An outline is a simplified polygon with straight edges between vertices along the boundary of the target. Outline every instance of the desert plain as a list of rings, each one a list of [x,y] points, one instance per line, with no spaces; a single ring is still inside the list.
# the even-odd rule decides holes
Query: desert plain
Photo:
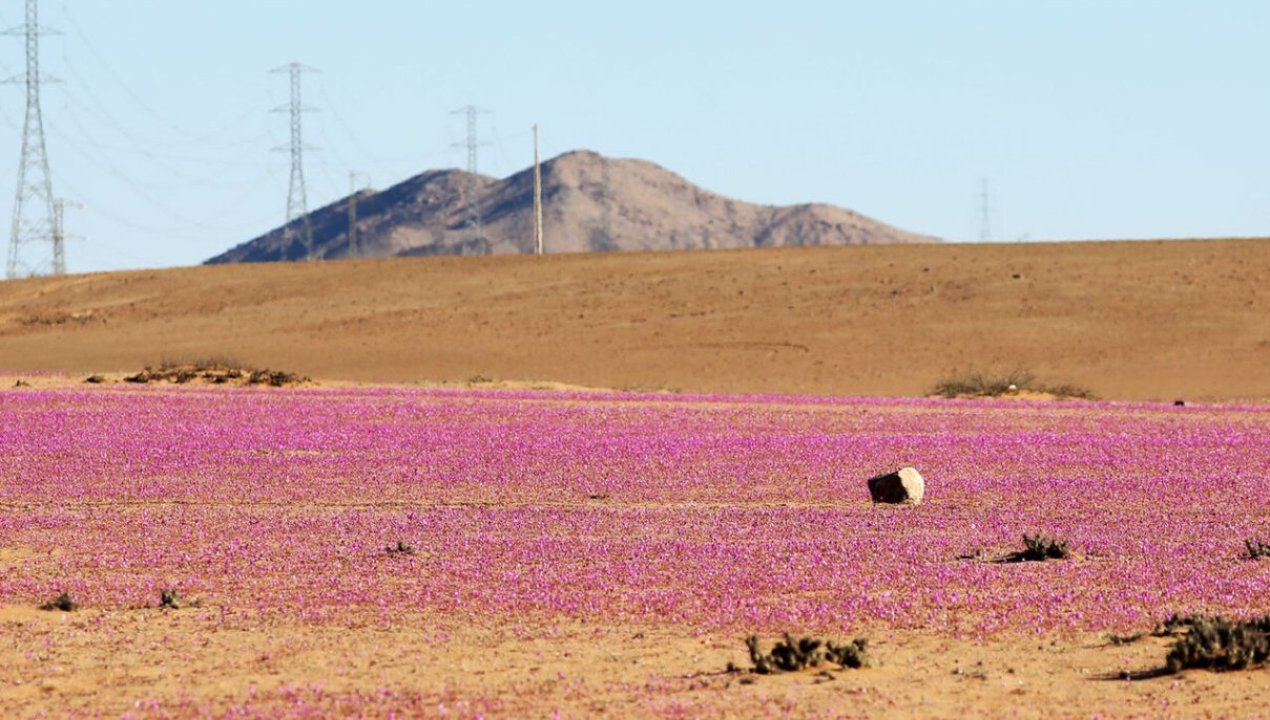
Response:
[[[1270,558],[1245,557],[1245,541],[1270,541],[1270,240],[1239,240],[814,248],[672,253],[376,260],[199,267],[0,282],[0,716],[37,717],[1267,717],[1270,670],[1161,672],[1176,635],[1152,634],[1170,614],[1270,615]],[[876,666],[755,675],[744,639],[753,632],[768,649],[786,632],[842,641],[865,637]],[[126,382],[145,366],[219,364],[290,371],[312,380],[283,387]],[[970,373],[1028,373],[1040,386],[1086,389],[1087,400],[1024,392],[997,399],[931,397],[940,381]],[[919,507],[874,507],[864,480],[906,464],[920,468],[929,486]],[[1030,532],[1060,537],[1074,549],[1066,560],[1005,562]],[[63,592],[76,600],[75,611],[39,609]]]

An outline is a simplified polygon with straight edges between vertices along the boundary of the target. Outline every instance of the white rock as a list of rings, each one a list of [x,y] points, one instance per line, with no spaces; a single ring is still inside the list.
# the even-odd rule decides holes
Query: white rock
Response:
[[[873,502],[878,503],[919,505],[924,495],[924,480],[914,467],[906,467],[897,471],[870,478],[867,483]]]

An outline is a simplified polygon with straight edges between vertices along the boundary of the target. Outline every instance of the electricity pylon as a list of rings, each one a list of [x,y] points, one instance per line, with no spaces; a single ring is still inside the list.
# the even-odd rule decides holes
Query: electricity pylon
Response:
[[[483,234],[479,204],[478,148],[482,145],[478,139],[478,119],[480,114],[489,114],[490,111],[469,104],[450,113],[466,115],[467,136],[466,142],[461,144],[466,146],[468,176],[465,190],[468,215],[467,223],[469,240],[474,247],[479,247],[483,240]]]
[[[4,35],[25,35],[26,55],[26,73],[24,78],[12,78],[8,82],[24,82],[26,87],[26,110],[8,257],[5,276],[10,279],[25,275],[35,275],[48,267],[55,276],[66,272],[63,239],[57,224],[57,217],[43,127],[40,100],[41,75],[39,68],[39,38],[41,34],[50,34],[49,30],[40,28],[38,21],[38,0],[26,0],[26,25],[8,30]],[[28,246],[37,246],[47,242],[51,255],[51,262],[46,266],[44,262],[31,260]]]
[[[303,170],[303,153],[306,147],[302,138],[302,118],[304,113],[313,110],[303,106],[301,98],[301,77],[304,72],[311,72],[315,69],[293,62],[275,69],[271,73],[288,73],[290,80],[290,104],[273,109],[277,112],[290,112],[290,144],[275,150],[289,150],[291,161],[291,170],[287,206],[286,223],[283,230],[284,243],[288,248],[295,237],[296,229],[293,225],[297,218],[301,219],[300,236],[304,250],[304,260],[313,259],[313,240],[311,224],[307,209],[307,203]]]

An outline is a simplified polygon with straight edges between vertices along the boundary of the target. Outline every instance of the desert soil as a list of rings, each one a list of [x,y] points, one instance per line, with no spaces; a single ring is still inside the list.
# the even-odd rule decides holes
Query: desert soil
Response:
[[[0,373],[7,388],[20,379],[36,387],[63,386],[93,372],[112,380],[161,361],[220,358],[312,376],[324,383],[438,383],[763,393],[924,395],[947,374],[970,369],[1027,369],[1049,383],[1077,383],[1110,400],[1270,401],[1270,240],[841,248],[665,254],[433,259],[203,267],[0,282]],[[224,714],[238,708],[268,716],[311,706],[329,715],[375,715],[380,703],[411,706],[421,716],[584,716],[1069,717],[1269,717],[1270,670],[1220,675],[1201,671],[1125,681],[1120,673],[1149,671],[1162,665],[1166,640],[1149,638],[1120,647],[1097,635],[973,638],[865,627],[882,668],[758,677],[724,672],[729,662],[748,667],[741,637],[709,635],[673,625],[580,627],[521,619],[400,616],[308,623],[256,615],[251,608],[89,609],[66,613],[0,606],[0,717]]]
[[[872,633],[871,650],[882,666],[863,670],[824,669],[764,676],[728,671],[728,664],[749,668],[742,637],[699,634],[690,628],[537,624],[527,619],[428,617],[348,618],[342,622],[315,624],[257,616],[253,610],[198,607],[175,610],[151,608],[67,613],[0,607],[0,714],[6,717],[232,715],[268,717],[308,711],[315,716],[377,716],[389,705],[421,716],[592,717],[1086,717],[1266,717],[1267,671],[1219,674],[1201,671],[1152,677],[1167,652],[1166,640],[1149,637],[1127,645],[1113,645],[1106,636],[1088,634],[1038,637],[953,638],[927,632],[884,630]]]
[[[970,370],[1029,370],[1045,383],[1082,385],[1103,399],[1217,401],[1270,400],[1270,240],[860,247],[529,257],[439,258],[201,267],[47,278],[0,283],[0,370],[128,373],[162,362],[222,358],[332,381],[383,383],[465,383],[471,380],[653,390],[912,396],[928,394],[941,379]]]

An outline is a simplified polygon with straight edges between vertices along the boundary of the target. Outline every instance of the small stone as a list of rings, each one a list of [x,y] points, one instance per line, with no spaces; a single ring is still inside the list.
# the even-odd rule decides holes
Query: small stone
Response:
[[[878,503],[917,505],[921,503],[924,493],[924,480],[915,468],[906,467],[897,471],[870,478],[867,483],[873,502]]]

